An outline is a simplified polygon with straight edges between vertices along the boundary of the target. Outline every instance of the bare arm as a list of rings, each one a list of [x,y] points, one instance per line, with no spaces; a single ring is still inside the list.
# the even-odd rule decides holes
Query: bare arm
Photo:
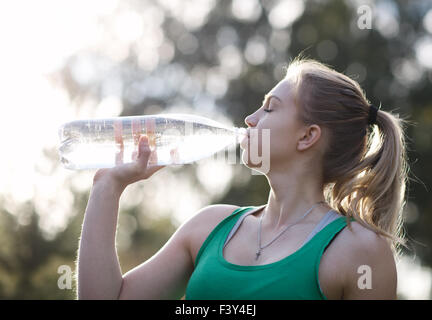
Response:
[[[115,246],[115,238],[120,195],[122,190],[116,186],[113,182],[105,178],[96,180],[93,186],[86,209],[79,249],[78,264],[78,299],[117,299],[122,283],[122,275]]]
[[[135,162],[116,166],[115,168],[98,170],[94,178],[93,185],[86,210],[79,247],[78,260],[78,299],[117,299],[120,293],[123,280],[115,246],[115,240],[119,202],[121,194],[128,185],[142,179],[146,179],[164,166],[147,167],[151,151],[146,137],[141,137],[139,141],[139,148],[138,153],[134,155]]]

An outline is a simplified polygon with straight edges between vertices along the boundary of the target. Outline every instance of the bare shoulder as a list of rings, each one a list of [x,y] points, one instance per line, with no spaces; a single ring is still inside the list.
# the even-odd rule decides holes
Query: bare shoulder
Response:
[[[379,260],[391,258],[394,263],[393,255],[390,244],[386,238],[378,234],[374,231],[364,226],[358,222],[353,221],[350,226],[345,228],[341,233],[340,238],[345,244],[345,253],[352,259],[373,259],[382,258]]]
[[[234,211],[241,207],[233,205],[225,204],[216,204],[214,205],[207,206],[198,211],[195,215],[185,222],[184,226],[188,232],[188,245],[191,257],[193,262],[195,263],[195,259],[198,253],[198,252],[205,240],[214,228]]]
[[[341,277],[341,282],[344,299],[396,299],[397,276],[395,260],[389,243],[387,239],[359,223],[354,221],[351,226],[343,229],[330,248],[340,268],[338,272]]]

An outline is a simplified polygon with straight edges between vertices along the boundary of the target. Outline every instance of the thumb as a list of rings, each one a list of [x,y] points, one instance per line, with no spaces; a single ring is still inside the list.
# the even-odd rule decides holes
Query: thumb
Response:
[[[149,144],[149,140],[147,136],[145,135],[141,135],[139,140],[138,149],[138,156],[137,160],[141,167],[142,166],[147,166],[148,161],[151,153],[151,150]]]

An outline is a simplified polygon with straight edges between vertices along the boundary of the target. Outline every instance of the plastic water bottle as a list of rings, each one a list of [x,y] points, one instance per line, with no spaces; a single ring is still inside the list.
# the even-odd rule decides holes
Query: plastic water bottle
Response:
[[[149,160],[149,165],[169,165],[190,163],[210,156],[228,147],[236,146],[246,135],[246,128],[228,127],[216,121],[201,116],[186,114],[159,114],[153,115],[120,117],[101,119],[77,120],[63,124],[59,129],[59,136],[60,140],[59,153],[61,162],[65,168],[75,170],[109,168],[117,165],[134,161],[134,157],[137,153],[139,137],[143,134],[148,136],[151,153]]]

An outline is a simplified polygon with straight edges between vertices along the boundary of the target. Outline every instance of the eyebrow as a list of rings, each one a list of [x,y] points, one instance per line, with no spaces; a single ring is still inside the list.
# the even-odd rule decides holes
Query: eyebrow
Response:
[[[271,98],[275,98],[275,99],[279,100],[280,103],[282,103],[282,100],[278,97],[272,94],[269,94],[269,93],[264,96],[264,101],[270,100]]]

